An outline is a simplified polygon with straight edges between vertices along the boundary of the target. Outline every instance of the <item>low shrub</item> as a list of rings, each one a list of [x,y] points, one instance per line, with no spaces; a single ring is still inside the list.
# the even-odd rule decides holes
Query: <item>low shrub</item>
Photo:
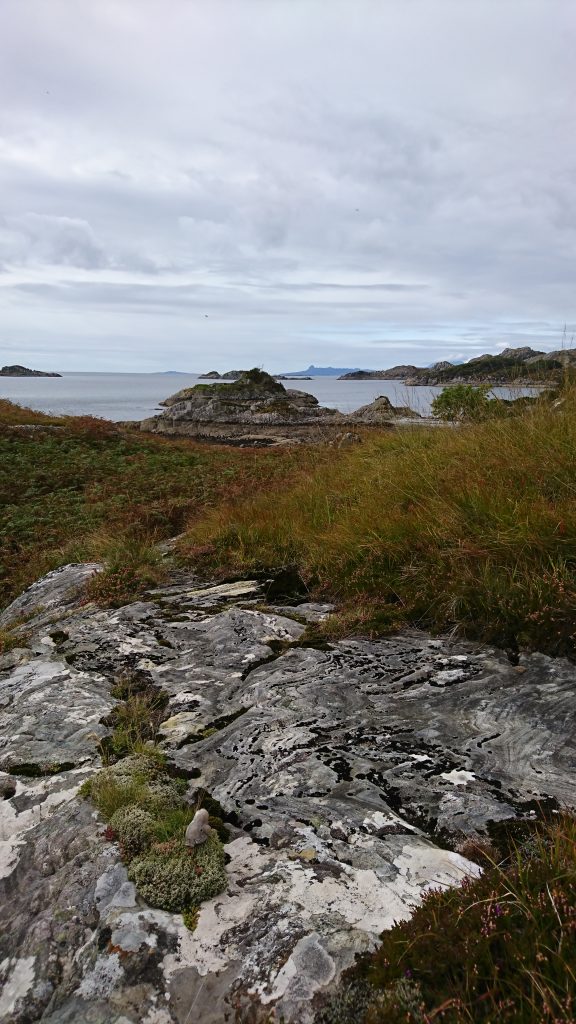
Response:
[[[491,390],[490,385],[478,386],[459,384],[446,387],[442,392],[433,399],[431,409],[433,415],[448,422],[465,420],[476,421],[485,420],[490,413],[491,402],[488,396]]]

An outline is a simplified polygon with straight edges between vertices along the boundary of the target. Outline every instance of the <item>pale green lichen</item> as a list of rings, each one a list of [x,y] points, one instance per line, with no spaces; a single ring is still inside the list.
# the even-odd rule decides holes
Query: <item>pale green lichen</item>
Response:
[[[220,841],[216,835],[212,835],[202,844],[191,851],[182,843],[167,851],[156,849],[134,859],[129,868],[128,876],[135,884],[140,894],[151,906],[174,912],[194,906],[217,895],[226,888],[226,876],[224,868],[224,851]]]

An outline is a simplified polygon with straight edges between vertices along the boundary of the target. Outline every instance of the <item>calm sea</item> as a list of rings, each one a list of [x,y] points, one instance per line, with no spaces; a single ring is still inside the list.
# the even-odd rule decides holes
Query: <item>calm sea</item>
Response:
[[[88,414],[112,420],[139,420],[161,411],[158,403],[182,388],[192,386],[200,380],[197,375],[189,374],[115,373],[66,373],[60,378],[16,378],[0,377],[0,396],[27,407],[46,412],[76,415]],[[328,377],[317,377],[307,381],[284,382],[285,386],[308,392],[316,396],[321,405],[348,413],[384,394],[395,405],[407,405],[421,414],[428,414],[432,400],[443,388],[423,387],[407,388],[403,381],[344,381]],[[509,398],[512,393],[509,389],[495,388],[493,394]],[[530,393],[530,389],[514,389],[513,396]]]

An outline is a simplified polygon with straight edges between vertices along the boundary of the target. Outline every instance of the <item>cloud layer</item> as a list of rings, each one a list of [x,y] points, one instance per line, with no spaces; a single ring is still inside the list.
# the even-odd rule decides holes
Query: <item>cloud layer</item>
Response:
[[[4,0],[0,52],[0,358],[70,369],[203,370],[251,363],[277,370],[300,368],[309,362],[367,366],[468,356],[516,343],[558,348],[564,323],[570,335],[576,323],[575,84],[571,30],[576,24],[573,0],[332,0],[130,0],[50,0]]]

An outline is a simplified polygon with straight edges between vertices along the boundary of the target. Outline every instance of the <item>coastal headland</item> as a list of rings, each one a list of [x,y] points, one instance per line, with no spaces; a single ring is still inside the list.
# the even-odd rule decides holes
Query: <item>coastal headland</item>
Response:
[[[0,376],[7,377],[60,377],[61,374],[54,372],[49,372],[32,369],[18,364],[6,365],[0,368]]]
[[[340,380],[366,380],[370,379],[403,380],[407,386],[438,386],[456,384],[467,384],[501,386],[522,386],[547,385],[560,382],[566,373],[576,372],[576,349],[567,348],[550,352],[537,351],[527,346],[515,348],[507,348],[497,355],[487,354],[472,358],[464,363],[453,364],[445,360],[436,363],[429,367],[402,364],[384,370],[356,370],[341,375]]]

